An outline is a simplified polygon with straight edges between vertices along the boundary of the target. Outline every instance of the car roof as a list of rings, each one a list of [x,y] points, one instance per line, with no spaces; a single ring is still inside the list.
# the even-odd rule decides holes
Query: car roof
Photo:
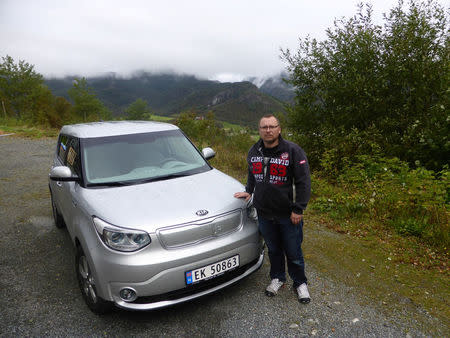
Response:
[[[107,122],[96,122],[67,125],[63,126],[60,132],[62,134],[73,136],[80,138],[90,138],[112,136],[143,133],[163,131],[180,129],[174,125],[160,122],[140,121],[109,121]]]

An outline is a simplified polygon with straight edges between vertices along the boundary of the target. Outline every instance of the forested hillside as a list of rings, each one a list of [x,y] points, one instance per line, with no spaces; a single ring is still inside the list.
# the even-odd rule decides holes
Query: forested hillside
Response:
[[[284,102],[293,103],[295,95],[295,87],[291,84],[286,81],[289,79],[289,74],[283,72],[275,76],[268,77],[261,79],[255,78],[251,78],[248,80],[257,85],[260,91],[273,97]]]
[[[211,111],[220,120],[245,125],[254,125],[261,115],[269,113],[284,113],[285,109],[282,102],[260,91],[257,86],[249,82],[225,83],[198,79],[194,76],[169,74],[154,74],[142,72],[130,78],[124,78],[111,74],[107,76],[87,78],[87,81],[99,98],[112,112],[115,117],[123,116],[126,109],[131,103],[138,99],[142,99],[146,101],[151,111],[159,115],[169,116],[187,111],[193,111],[201,115]],[[46,79],[45,82],[55,95],[68,98],[68,92],[73,83],[74,77],[69,77],[62,79]]]

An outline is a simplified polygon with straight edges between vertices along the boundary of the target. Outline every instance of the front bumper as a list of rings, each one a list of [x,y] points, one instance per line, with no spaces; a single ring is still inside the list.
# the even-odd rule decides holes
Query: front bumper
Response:
[[[121,308],[132,310],[150,310],[170,306],[195,299],[212,293],[231,285],[248,276],[259,269],[262,266],[264,258],[264,250],[262,250],[259,257],[255,260],[241,267],[235,271],[231,271],[222,275],[193,287],[188,287],[170,292],[165,294],[147,297],[139,297],[135,302],[126,302],[117,296],[113,296],[115,305]],[[123,285],[116,285],[112,285],[112,293],[116,295]],[[139,289],[139,285],[133,285],[127,284],[129,288],[130,286]]]

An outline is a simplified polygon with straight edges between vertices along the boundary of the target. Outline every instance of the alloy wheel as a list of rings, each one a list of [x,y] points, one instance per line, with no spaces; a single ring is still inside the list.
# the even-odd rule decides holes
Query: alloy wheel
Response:
[[[95,281],[91,273],[88,262],[86,258],[86,256],[82,255],[79,261],[78,272],[81,278],[82,286],[82,288],[85,294],[92,302],[92,303],[96,303],[97,301],[97,297],[95,289]]]

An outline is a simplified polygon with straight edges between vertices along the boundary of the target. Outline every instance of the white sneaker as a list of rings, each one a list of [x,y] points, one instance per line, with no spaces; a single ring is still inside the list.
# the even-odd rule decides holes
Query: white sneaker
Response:
[[[298,297],[299,302],[304,303],[309,303],[310,301],[310,295],[308,291],[308,288],[306,283],[303,283],[296,289]]]
[[[265,291],[265,295],[271,297],[275,296],[280,288],[284,285],[284,282],[280,281],[276,278],[277,279],[272,279],[271,283],[268,285]]]

